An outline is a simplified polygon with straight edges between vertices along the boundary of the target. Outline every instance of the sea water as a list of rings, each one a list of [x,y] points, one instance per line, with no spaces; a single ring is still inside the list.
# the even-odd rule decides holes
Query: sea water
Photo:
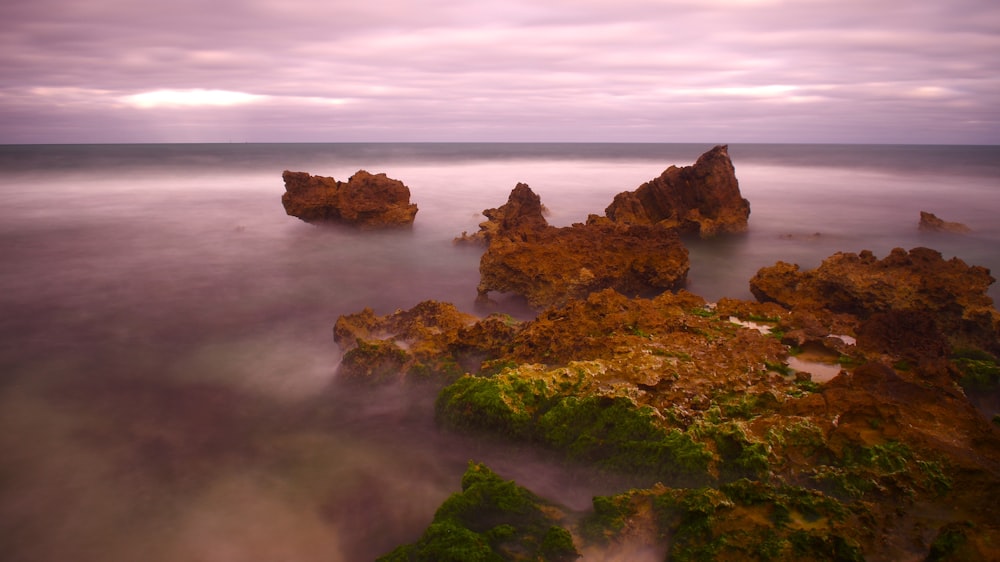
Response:
[[[455,235],[476,231],[483,209],[500,206],[516,183],[527,183],[543,199],[551,225],[565,226],[602,212],[615,195],[656,177],[669,165],[687,166],[712,146],[667,144],[217,144],[171,145],[0,146],[0,525],[0,550],[5,560],[236,560],[365,561],[418,537],[442,500],[455,491],[469,459],[486,462],[496,471],[574,509],[585,509],[594,494],[619,492],[632,481],[609,481],[523,446],[450,434],[432,423],[433,397],[413,390],[345,388],[335,383],[339,353],[330,332],[338,316],[370,307],[380,315],[430,299],[445,300],[473,313],[481,249],[452,245]],[[751,298],[747,281],[758,269],[782,259],[811,269],[833,252],[871,250],[881,258],[895,247],[930,246],[945,255],[1000,271],[1000,147],[946,146],[731,145],[729,151],[752,211],[748,234],[687,242],[692,257],[688,289],[707,298]],[[311,226],[285,214],[280,202],[285,169],[347,179],[360,168],[402,180],[419,208],[413,229],[373,232]],[[971,227],[971,234],[923,233],[916,228],[921,210]],[[509,312],[526,319],[533,313],[511,299]]]

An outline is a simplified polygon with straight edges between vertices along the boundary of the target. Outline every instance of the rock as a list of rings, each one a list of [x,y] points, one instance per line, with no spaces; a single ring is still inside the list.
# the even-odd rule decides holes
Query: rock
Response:
[[[337,340],[347,346],[353,341],[371,360],[360,370],[374,381],[394,369],[414,371],[416,365],[460,365],[459,351],[476,350],[483,362],[460,378],[448,375],[434,407],[437,422],[456,430],[481,432],[546,447],[568,458],[602,470],[629,475],[621,495],[594,499],[593,509],[544,523],[566,528],[556,532],[568,558],[576,551],[600,560],[607,547],[624,541],[663,546],[664,557],[685,558],[709,551],[724,558],[809,560],[835,553],[838,559],[920,559],[947,546],[941,537],[959,521],[968,529],[970,560],[992,560],[999,534],[1000,433],[976,411],[952,377],[953,362],[944,356],[939,314],[890,307],[866,314],[864,306],[848,307],[859,327],[857,347],[892,345],[925,357],[912,368],[875,359],[859,363],[822,385],[788,372],[788,349],[772,336],[746,325],[752,320],[821,335],[824,308],[788,309],[775,302],[749,303],[727,298],[714,307],[687,291],[631,299],[609,288],[540,312],[536,319],[521,323],[497,314],[472,323],[448,304],[430,301],[380,318],[367,310],[338,321]],[[471,505],[452,496],[419,542],[394,552],[388,560],[407,560],[420,551],[439,558],[461,559],[475,543],[487,557],[493,523],[483,527],[449,524],[456,504]],[[911,279],[926,265],[942,268],[940,256],[919,249],[878,260],[863,253],[857,257],[868,268],[887,267],[885,275],[862,268],[856,275],[899,287],[883,288],[882,301],[897,293],[912,293],[909,303],[923,298]],[[494,484],[502,482],[480,468],[463,479],[463,494],[482,476]],[[825,304],[804,280],[805,307]],[[497,518],[507,536],[518,536],[518,522]],[[936,298],[952,303],[962,299],[937,292]],[[536,545],[541,535],[528,535],[526,545]]]
[[[480,262],[479,301],[485,304],[491,291],[516,294],[526,298],[530,305],[538,308],[563,303],[572,298],[583,297],[592,292],[610,288],[632,296],[679,289],[684,285],[689,267],[688,252],[675,232],[657,225],[620,225],[604,221],[559,228],[549,226],[541,214],[540,199],[524,184],[519,184],[511,193],[508,203],[499,209],[486,211],[490,225],[480,232],[488,233],[489,245]]]
[[[921,210],[920,215],[920,219],[918,227],[920,231],[937,232],[962,233],[967,233],[972,232],[970,228],[964,224],[956,222],[947,222],[930,213]]]
[[[477,243],[488,244],[497,234],[512,235],[516,232],[527,233],[535,232],[546,229],[549,225],[543,215],[544,209],[538,195],[533,192],[527,184],[518,183],[512,191],[508,199],[507,203],[498,208],[484,210],[483,214],[488,220],[479,224],[480,230],[472,235],[463,232],[461,236],[455,239],[455,243]]]
[[[304,172],[283,171],[286,192],[282,197],[282,203],[288,215],[297,217],[308,223],[332,223],[349,225],[367,229],[412,225],[418,207],[410,202],[410,191],[401,181],[389,178],[383,173],[373,175],[361,169],[345,183],[330,177],[314,176]]]
[[[862,321],[869,320],[874,314],[906,311],[910,314],[923,314],[931,319],[918,325],[926,326],[921,337],[936,339],[938,333],[946,335],[951,348],[980,348],[995,354],[1000,353],[1000,316],[987,293],[988,288],[995,280],[988,269],[978,266],[969,266],[957,257],[945,261],[939,252],[926,248],[915,248],[908,252],[898,247],[880,261],[867,249],[859,254],[839,252],[828,258],[815,270],[801,271],[797,265],[780,262],[760,270],[750,281],[750,289],[758,300],[775,302],[787,308],[809,311],[827,318],[836,313],[856,318],[855,333]],[[900,326],[900,319],[886,318],[879,321],[884,326]],[[886,344],[897,340],[881,338]]]
[[[378,383],[400,380],[407,377],[426,378],[439,374],[458,376],[457,366],[449,353],[449,348],[460,341],[461,330],[475,323],[476,317],[459,311],[453,304],[425,300],[409,310],[399,310],[379,318],[369,307],[358,313],[340,316],[334,327],[334,340],[345,354],[337,373],[342,379]]]
[[[462,479],[462,490],[450,496],[437,511],[429,527],[414,544],[400,546],[375,562],[407,562],[413,560],[459,561],[474,560],[542,560],[554,562],[572,562],[580,557],[575,547],[572,536],[563,526],[567,524],[562,508],[549,502],[511,481],[502,479],[485,465],[471,462]]]
[[[700,156],[694,165],[681,168],[672,165],[658,177],[640,186],[635,191],[619,193],[605,210],[606,216],[616,223],[649,225],[656,224],[707,237],[725,233],[740,233],[747,230],[750,211],[749,202],[742,197],[726,145],[716,147]]]

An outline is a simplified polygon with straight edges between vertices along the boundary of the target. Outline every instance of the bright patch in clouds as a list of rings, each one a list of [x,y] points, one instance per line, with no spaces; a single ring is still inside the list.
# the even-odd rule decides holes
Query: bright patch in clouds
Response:
[[[171,107],[224,106],[241,105],[265,100],[269,97],[240,92],[220,90],[190,89],[188,90],[157,90],[126,96],[121,99],[126,103],[141,108]]]

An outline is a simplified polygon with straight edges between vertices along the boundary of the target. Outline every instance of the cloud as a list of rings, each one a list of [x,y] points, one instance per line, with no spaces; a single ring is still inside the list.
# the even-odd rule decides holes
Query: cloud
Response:
[[[120,98],[124,103],[141,108],[174,107],[209,106],[227,106],[247,104],[266,99],[266,97],[247,93],[222,90],[188,89],[190,90],[156,90],[129,95]]]
[[[1000,6],[988,0],[862,2],[858,0],[751,1],[573,0],[489,3],[466,0],[335,2],[296,0],[142,3],[131,1],[11,0],[0,9],[0,142],[134,139],[163,140],[184,124],[185,135],[217,141],[235,132],[260,140],[483,140],[810,141],[894,142],[912,140],[911,123],[919,117],[922,131],[936,131],[935,142],[1000,142],[995,100],[1000,98]]]

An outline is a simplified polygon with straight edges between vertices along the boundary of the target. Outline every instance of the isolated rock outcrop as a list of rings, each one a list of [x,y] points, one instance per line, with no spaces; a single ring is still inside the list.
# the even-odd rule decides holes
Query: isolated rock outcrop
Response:
[[[605,211],[607,217],[616,223],[649,225],[657,224],[706,237],[727,233],[738,233],[746,231],[750,208],[749,202],[741,196],[737,179],[726,145],[719,145],[700,156],[694,165],[681,168],[672,165],[658,177],[642,185],[635,190],[618,194]]]
[[[873,334],[897,325],[900,334],[920,328],[921,337],[936,340],[945,335],[953,348],[978,348],[1000,354],[1000,316],[987,292],[994,279],[987,268],[968,265],[957,257],[945,261],[939,252],[926,248],[914,248],[908,252],[896,247],[881,261],[868,249],[859,254],[838,252],[825,260],[815,270],[801,271],[799,266],[780,261],[773,266],[763,268],[750,280],[750,289],[758,300],[774,302],[788,308],[851,317],[857,320],[856,330],[863,321],[881,322],[883,330],[870,330]],[[926,322],[914,319],[924,315]]]
[[[308,223],[332,223],[349,225],[367,229],[412,225],[418,206],[410,203],[410,191],[401,181],[389,178],[383,173],[373,175],[361,169],[345,183],[330,177],[314,176],[304,172],[284,171],[282,175],[285,183],[286,192],[282,197],[282,203],[288,215],[297,217]]]
[[[517,232],[534,232],[548,228],[548,224],[544,216],[544,208],[541,203],[539,196],[533,192],[527,184],[518,183],[512,191],[508,199],[507,203],[497,208],[486,209],[481,213],[489,219],[479,224],[479,231],[470,235],[464,231],[460,237],[455,239],[455,243],[479,243],[488,245],[493,238],[499,234],[510,236]]]
[[[490,243],[480,262],[481,279],[478,289],[480,302],[488,302],[490,291],[522,295],[530,305],[538,308],[585,296],[591,292],[612,288],[630,296],[658,293],[682,288],[689,268],[688,253],[675,231],[656,225],[622,225],[601,221],[560,228],[549,226],[542,215],[540,199],[526,184],[518,184],[510,194],[507,205],[483,212],[491,219],[480,228]]]
[[[971,229],[966,225],[962,223],[945,221],[939,218],[934,214],[929,212],[921,211],[918,227],[920,231],[937,232],[964,233],[971,233]]]

